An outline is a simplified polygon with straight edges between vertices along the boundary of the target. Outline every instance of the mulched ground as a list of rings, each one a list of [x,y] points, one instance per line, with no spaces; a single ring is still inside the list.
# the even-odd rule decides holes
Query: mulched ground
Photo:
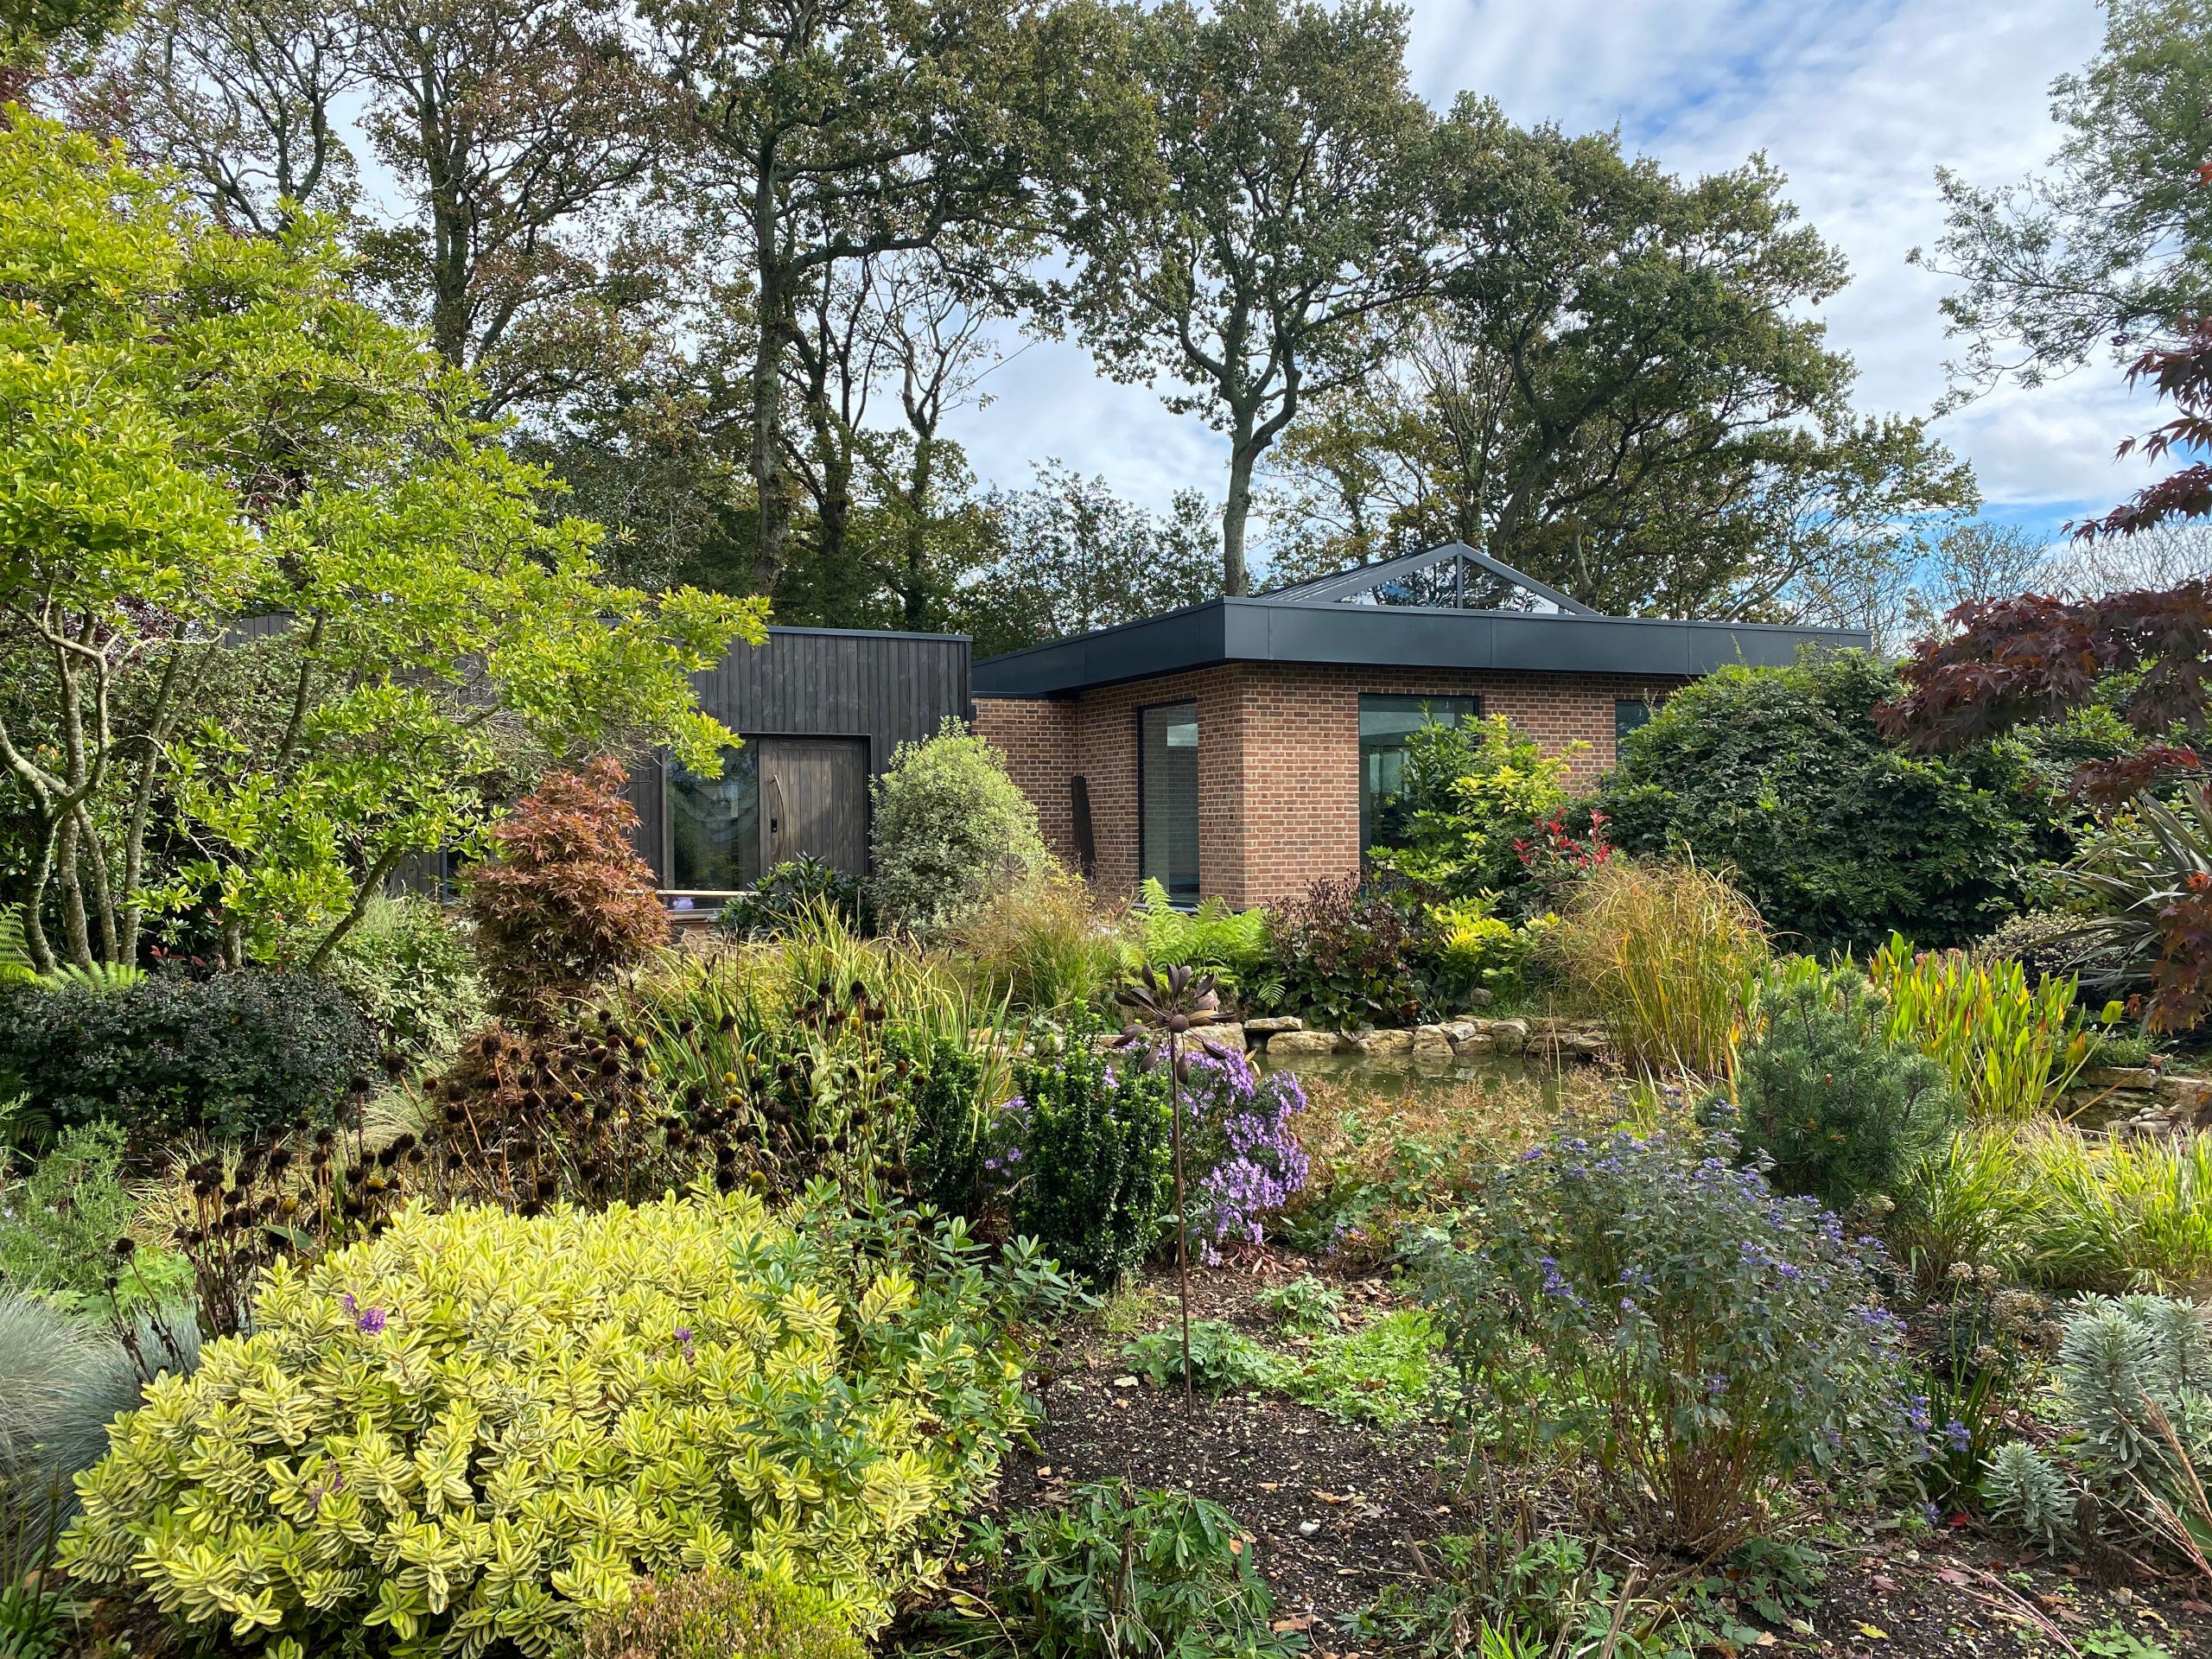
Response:
[[[1222,1503],[1251,1533],[1256,1565],[1273,1589],[1279,1619],[1308,1631],[1315,1655],[1338,1659],[1389,1653],[1344,1637],[1341,1623],[1389,1583],[1417,1578],[1416,1545],[1470,1525],[1434,1473],[1444,1440],[1433,1427],[1381,1429],[1343,1421],[1274,1397],[1203,1399],[1187,1419],[1180,1396],[1134,1379],[1119,1357],[1124,1338],[1079,1328],[1040,1363],[1039,1451],[1010,1460],[996,1500],[1007,1510],[1054,1503],[1076,1484],[1122,1478],[1140,1487],[1184,1491]],[[2076,1653],[2090,1659],[2127,1654],[2091,1638],[2116,1626],[2183,1659],[2212,1659],[2212,1611],[2204,1586],[2146,1581],[2113,1588],[2090,1584],[2071,1565],[2045,1561],[1967,1530],[1948,1531],[1916,1548],[1891,1533],[1828,1550],[1829,1577],[1809,1635],[1779,1630],[1760,1644],[1770,1652],[1858,1659],[2006,1659]],[[1301,1262],[1194,1272],[1193,1317],[1228,1319],[1259,1333],[1267,1328],[1249,1301],[1258,1287],[1314,1268]],[[1395,1300],[1378,1280],[1343,1281],[1351,1313]],[[1170,1277],[1146,1328],[1170,1322],[1174,1306]]]

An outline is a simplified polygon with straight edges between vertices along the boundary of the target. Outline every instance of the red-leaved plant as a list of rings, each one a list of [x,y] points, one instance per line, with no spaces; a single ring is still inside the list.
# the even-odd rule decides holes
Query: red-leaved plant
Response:
[[[474,925],[477,948],[494,1002],[505,1015],[527,1022],[543,1022],[607,975],[639,963],[667,941],[668,924],[654,892],[655,876],[632,844],[638,817],[621,794],[626,774],[620,763],[602,756],[578,771],[550,773],[493,832],[494,858],[467,877],[466,910]]]

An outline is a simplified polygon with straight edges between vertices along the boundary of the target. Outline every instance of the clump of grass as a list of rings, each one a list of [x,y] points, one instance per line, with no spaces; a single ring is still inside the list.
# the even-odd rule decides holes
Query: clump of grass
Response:
[[[1997,1268],[2007,1275],[2054,1291],[2201,1291],[2212,1287],[2212,1133],[2180,1139],[2107,1137],[2048,1122],[2025,1130],[1994,1123],[1967,1127],[1925,1159],[1899,1196],[1899,1209],[1889,1229],[1893,1246],[1924,1291],[1942,1284],[1955,1262]]]
[[[2066,1126],[2052,1125],[2023,1137],[2024,1182],[2040,1198],[2030,1275],[2053,1288],[2190,1292],[2212,1287],[2212,1134],[2198,1133],[2183,1139],[2092,1136]]]
[[[1103,1002],[1134,963],[1135,952],[1122,936],[1121,913],[1100,903],[1084,881],[1054,865],[1033,872],[1023,880],[988,896],[956,925],[948,941],[950,963],[985,1001],[1004,1001],[1015,1008],[1046,1013],[1088,1007]]]
[[[2075,982],[2045,977],[2031,985],[2020,962],[1980,960],[1963,950],[1915,953],[1902,936],[1894,935],[1868,962],[1868,976],[1890,1000],[1889,1036],[1896,1043],[1917,1048],[1942,1065],[1971,1116],[2021,1124],[2033,1119],[2052,1096],[2072,1083],[2089,1058],[2092,1046],[2075,1007]]]
[[[1932,1295],[1946,1282],[1955,1264],[1995,1267],[2009,1277],[2020,1277],[2034,1251],[2046,1205],[2044,1195],[2031,1183],[2029,1160],[2018,1134],[2007,1125],[1969,1125],[1948,1136],[1916,1164],[1897,1194],[1897,1210],[1888,1231],[1894,1252],[1909,1268],[1921,1294]]]
[[[1628,1063],[1653,1073],[1720,1077],[1729,1073],[1772,953],[1755,907],[1721,877],[1693,863],[1644,863],[1616,859],[1592,870],[1561,924],[1549,934],[1548,948],[1567,978],[1605,1021],[1612,1044]]]

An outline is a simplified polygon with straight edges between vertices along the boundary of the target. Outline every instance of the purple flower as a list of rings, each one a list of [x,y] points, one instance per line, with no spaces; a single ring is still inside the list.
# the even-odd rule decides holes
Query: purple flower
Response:
[[[673,1335],[687,1362],[695,1362],[694,1340],[694,1332],[689,1326],[682,1326],[676,1329]]]
[[[1928,1397],[1922,1395],[1912,1396],[1905,1404],[1905,1414],[1908,1424],[1913,1432],[1922,1434],[1929,1432],[1933,1423]]]
[[[1973,1444],[1972,1432],[1960,1421],[1954,1419],[1947,1425],[1945,1433],[1950,1447],[1954,1452],[1963,1452],[1970,1451]]]
[[[386,1314],[379,1308],[372,1307],[359,1313],[357,1323],[360,1331],[372,1337],[382,1334],[386,1325]]]
[[[349,1315],[358,1313],[356,1300],[350,1292],[341,1294],[340,1300],[341,1305]]]

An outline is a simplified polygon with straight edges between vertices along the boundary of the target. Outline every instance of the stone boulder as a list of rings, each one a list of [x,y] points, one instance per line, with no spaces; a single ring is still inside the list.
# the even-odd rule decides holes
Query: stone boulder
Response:
[[[1338,1037],[1334,1032],[1300,1029],[1273,1034],[1265,1040],[1264,1052],[1271,1058],[1334,1054],[1338,1050]]]
[[[1243,1028],[1248,1037],[1262,1040],[1281,1034],[1303,1032],[1305,1028],[1299,1016],[1255,1016],[1243,1021]]]
[[[1446,1027],[1432,1024],[1420,1027],[1412,1034],[1411,1052],[1414,1058],[1448,1060],[1455,1054],[1455,1046]]]
[[[1412,1052],[1414,1046],[1414,1033],[1402,1029],[1375,1029],[1363,1031],[1349,1038],[1352,1050],[1363,1056],[1373,1057],[1404,1056]]]
[[[1530,1033],[1529,1021],[1520,1019],[1501,1019],[1489,1023],[1489,1033],[1492,1051],[1502,1055],[1516,1055],[1524,1052],[1529,1046]]]

